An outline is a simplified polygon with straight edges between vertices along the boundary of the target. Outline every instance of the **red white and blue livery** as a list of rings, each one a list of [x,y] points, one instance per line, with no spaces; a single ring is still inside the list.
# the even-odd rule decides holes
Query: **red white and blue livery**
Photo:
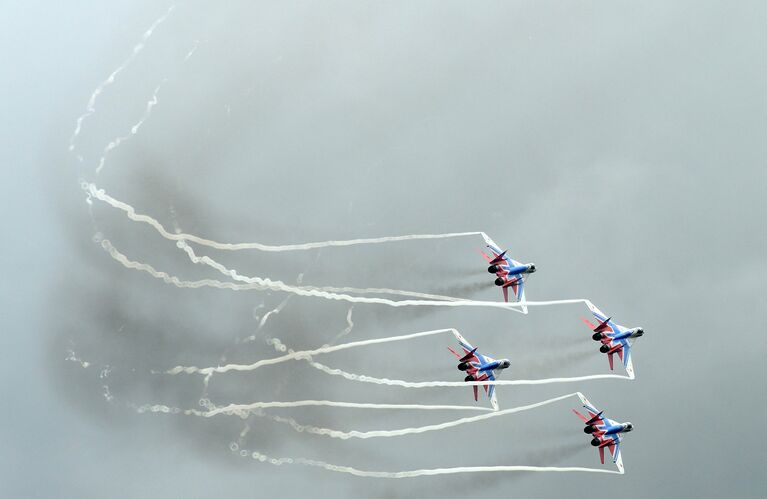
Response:
[[[453,331],[456,337],[462,350],[463,356],[448,346],[448,348],[459,360],[458,369],[467,373],[465,380],[466,382],[479,381],[495,381],[502,370],[506,369],[510,367],[510,361],[507,359],[496,360],[480,353],[476,347],[474,347],[465,340],[459,332]],[[484,388],[494,410],[498,410],[499,407],[495,390],[495,385],[480,385]],[[478,385],[472,385],[475,401],[478,399]]]
[[[518,302],[525,302],[524,286],[527,276],[535,272],[536,268],[534,263],[529,263],[523,264],[513,259],[507,254],[507,250],[502,251],[499,247],[493,240],[483,233],[482,235],[487,245],[487,248],[492,252],[492,257],[481,251],[482,256],[489,262],[488,272],[497,276],[495,284],[502,288],[505,302],[509,302],[509,287]]]
[[[596,325],[587,319],[583,318],[583,320],[593,331],[592,339],[601,343],[600,350],[601,353],[607,354],[611,371],[614,368],[613,355],[617,354],[622,361],[629,375],[634,376],[633,364],[631,358],[631,348],[634,340],[645,333],[641,327],[628,328],[616,323],[609,317],[589,302],[587,304],[594,317],[599,322]]]
[[[624,471],[620,449],[620,444],[622,440],[621,435],[629,432],[633,430],[633,424],[630,422],[620,423],[604,416],[602,411],[596,409],[581,393],[577,393],[580,399],[589,416],[587,416],[574,409],[573,412],[582,420],[585,425],[583,431],[588,434],[592,435],[591,445],[598,448],[601,462],[604,464],[604,448],[608,449],[616,465],[621,473]]]

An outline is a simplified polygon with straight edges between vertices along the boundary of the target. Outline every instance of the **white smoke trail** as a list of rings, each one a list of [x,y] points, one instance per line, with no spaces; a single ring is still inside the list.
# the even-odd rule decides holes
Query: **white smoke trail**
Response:
[[[484,232],[467,232],[436,234],[420,234],[346,240],[336,240],[298,244],[280,245],[270,245],[259,243],[221,243],[194,235],[185,233],[177,234],[167,231],[161,223],[150,216],[136,213],[133,207],[106,194],[104,189],[99,189],[95,184],[91,183],[85,186],[93,197],[115,208],[123,211],[131,220],[148,224],[154,228],[163,237],[172,241],[187,241],[221,250],[235,251],[251,249],[270,252],[297,251],[331,247],[340,247],[364,244],[375,244],[400,241],[413,240],[440,239],[480,235]]]
[[[292,352],[282,356],[269,359],[264,359],[249,365],[234,364],[230,364],[223,366],[202,368],[191,366],[177,366],[165,372],[171,374],[187,373],[188,374],[197,373],[206,375],[211,372],[222,373],[230,371],[251,371],[267,365],[273,365],[292,360],[299,359],[309,359],[314,355],[328,353],[353,348],[378,344],[401,341],[451,332],[456,331],[453,329],[441,329],[435,330],[419,332],[398,336],[358,341],[332,346],[326,346],[311,350]]]
[[[475,406],[451,405],[396,404],[362,403],[331,401],[327,400],[300,400],[298,401],[286,401],[256,402],[248,404],[231,404],[219,407],[207,406],[208,410],[182,409],[161,404],[149,405],[143,405],[135,408],[139,412],[145,412],[183,414],[205,417],[212,417],[218,415],[234,415],[243,418],[258,410],[272,408],[289,408],[313,406],[378,410],[455,410],[489,412],[493,409]]]
[[[250,455],[253,459],[279,466],[285,464],[298,464],[320,468],[331,471],[349,474],[361,477],[376,478],[411,478],[423,476],[431,476],[451,474],[489,472],[529,471],[534,472],[582,472],[616,474],[624,474],[622,469],[618,471],[594,468],[574,467],[559,467],[525,466],[517,465],[495,466],[458,467],[448,468],[422,469],[395,472],[362,470],[348,466],[337,465],[321,461],[303,458],[273,458],[257,451],[249,451],[244,449],[239,451],[244,458]],[[234,452],[238,451],[240,447],[233,441],[229,448]]]
[[[183,60],[185,62],[189,60],[195,53],[199,47],[200,43],[200,39],[196,40],[195,40],[194,44],[190,50],[188,51]]]
[[[64,359],[78,364],[83,368],[87,368],[91,366],[91,363],[80,358],[76,354],[73,349],[67,350],[68,356]]]
[[[149,224],[164,238],[177,242],[178,247],[184,250],[193,262],[207,265],[236,280],[251,283],[275,282],[268,279],[254,278],[239,275],[235,270],[230,270],[207,256],[197,257],[189,246],[185,242],[189,241],[214,248],[231,250],[254,249],[265,251],[285,251],[302,250],[335,246],[346,246],[418,239],[434,239],[484,234],[483,232],[471,232],[430,235],[414,235],[340,241],[331,241],[293,245],[265,245],[258,243],[240,243],[236,244],[220,243],[184,233],[170,233],[154,218],[136,213],[133,207],[110,196],[102,189],[97,188],[95,184],[83,182],[82,187],[90,194],[90,198],[95,198],[125,212],[129,219]],[[373,294],[385,294],[417,298],[433,301],[449,301],[459,303],[481,303],[456,297],[385,288],[321,287],[308,286],[301,289],[310,295],[362,303],[379,303],[393,306],[405,306],[414,304],[409,302],[398,305],[393,305],[396,301],[379,299],[383,301],[368,301],[361,297],[353,298],[344,293]],[[497,306],[522,313],[526,313],[525,305],[531,302],[522,303],[498,304]],[[434,303],[421,303],[425,305],[434,305]],[[331,298],[328,294],[337,295]]]
[[[346,317],[347,325],[344,329],[335,336],[328,344],[322,346],[329,346],[336,342],[350,333],[353,328],[354,324],[352,318],[353,306],[350,306]]]
[[[476,416],[461,418],[437,424],[393,430],[351,431],[346,432],[332,429],[300,424],[291,418],[266,415],[271,418],[290,425],[297,431],[304,432],[346,440],[352,438],[365,439],[387,437],[395,437],[443,430],[466,424],[474,423],[498,417],[531,410],[579,395],[575,392],[569,394],[526,405],[499,411],[495,411]]]
[[[304,360],[314,367],[330,375],[341,376],[349,380],[384,385],[412,388],[485,386],[493,385],[500,386],[531,385],[540,385],[558,383],[566,383],[602,379],[624,379],[631,380],[635,379],[632,371],[629,375],[607,374],[600,374],[571,377],[559,377],[527,380],[523,379],[517,380],[475,381],[471,382],[461,381],[430,381],[416,382],[384,378],[380,378],[350,373],[321,364],[313,360],[312,356],[358,347],[391,342],[402,341],[456,331],[451,328],[409,334],[405,335],[352,342],[334,346],[325,346],[312,350],[297,351],[289,350],[287,354],[269,359],[264,359],[248,365],[240,364],[230,364],[223,366],[201,368],[193,366],[177,366],[167,371],[168,375],[183,373],[191,374],[196,373],[207,375],[214,372],[223,373],[230,371],[252,371],[265,366],[273,365],[293,360]],[[282,352],[287,348],[277,339],[273,339],[275,347]]]
[[[69,142],[69,151],[73,152],[76,146],[75,143],[82,129],[83,124],[86,119],[95,113],[95,105],[99,96],[108,85],[112,84],[119,73],[126,69],[143,49],[146,43],[152,35],[156,28],[168,18],[175,8],[174,4],[145,31],[139,43],[133,47],[131,54],[103,81],[98,85],[91,95],[88,101],[85,112],[77,119],[75,128]]]
[[[636,378],[631,374],[626,375],[610,374],[600,374],[571,377],[561,377],[538,379],[501,380],[468,382],[462,381],[433,381],[415,382],[383,378],[379,378],[351,373],[324,365],[309,358],[303,358],[312,366],[328,374],[343,377],[349,380],[374,384],[412,388],[452,387],[479,386],[487,386],[491,385],[502,386],[533,385],[539,385],[559,383],[566,383],[602,379],[619,379],[632,380]]]
[[[151,98],[146,105],[144,113],[137,123],[134,124],[126,135],[118,137],[109,142],[104,149],[95,172],[100,173],[104,166],[108,155],[113,150],[120,146],[121,144],[137,134],[143,124],[151,115],[152,109],[158,102],[158,93],[167,79],[164,79],[155,89]]]
[[[304,286],[299,288],[306,291],[338,294],[343,293],[374,294],[386,294],[413,297],[428,300],[432,300],[462,302],[471,300],[447,296],[401,290],[386,288],[366,288],[318,286]],[[228,268],[208,256],[198,256],[190,246],[183,241],[179,241],[175,244],[185,252],[191,261],[196,264],[204,264],[218,271],[222,274],[236,281],[252,284],[261,282],[263,279],[256,277],[251,277],[240,275],[236,270]],[[515,308],[513,310],[521,312]]]
[[[266,278],[250,278],[252,283],[241,285],[209,279],[193,281],[185,281],[163,271],[158,271],[150,265],[130,260],[116,249],[108,240],[104,239],[99,242],[113,259],[127,268],[144,271],[152,276],[176,287],[193,289],[207,287],[237,291],[246,290],[269,290],[287,292],[302,296],[320,297],[331,300],[384,305],[395,307],[413,306],[472,307],[481,307],[511,310],[530,305],[549,305],[583,302],[587,300],[559,300],[544,302],[534,302],[512,303],[467,300],[449,301],[407,300],[399,301],[381,298],[364,297],[333,293],[300,287],[290,286],[281,281],[276,281]]]

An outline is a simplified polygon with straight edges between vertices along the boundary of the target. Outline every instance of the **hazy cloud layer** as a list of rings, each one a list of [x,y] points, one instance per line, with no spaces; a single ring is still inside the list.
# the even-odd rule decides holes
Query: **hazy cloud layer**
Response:
[[[757,313],[764,289],[767,81],[763,4],[712,2],[417,2],[231,2],[224,6],[200,1],[179,4],[126,69],[104,90],[76,142],[82,165],[66,150],[73,126],[95,87],[128,56],[146,28],[169,8],[152,2],[10,9],[9,113],[2,126],[9,143],[4,184],[6,269],[3,285],[6,406],[1,481],[8,495],[89,497],[266,494],[388,497],[482,495],[630,497],[747,497],[764,495],[763,385],[760,370],[767,347]],[[626,476],[509,473],[394,480],[362,479],[294,465],[277,467],[241,458],[228,449],[248,424],[242,447],[277,456],[300,456],[372,470],[506,464],[598,466],[598,458],[571,412],[574,401],[473,425],[410,437],[343,441],[302,433],[269,419],[133,413],[130,403],[198,408],[201,396],[218,404],[311,398],[362,402],[471,404],[470,389],[417,390],[375,386],[328,377],[300,361],[247,374],[213,375],[205,391],[201,377],[152,374],[173,366],[247,362],[274,355],[271,337],[297,349],[326,344],[347,327],[349,304],[259,291],[180,290],[118,265],[91,238],[99,232],[128,256],[187,279],[222,276],[191,263],[175,245],[102,203],[87,205],[78,178],[84,177],[174,229],[230,242],[286,243],[402,234],[483,230],[540,270],[529,282],[529,299],[588,298],[625,325],[642,325],[647,333],[633,349],[637,380],[499,389],[503,408],[580,390],[617,420],[631,420],[636,428],[623,445]],[[282,253],[201,251],[246,274],[312,285],[390,287],[492,300],[499,299],[476,252],[480,237]],[[488,353],[512,359],[511,377],[577,376],[608,371],[579,318],[588,311],[581,305],[534,309],[528,317],[500,310],[411,308],[354,305],[352,340],[454,326]],[[318,360],[350,371],[409,380],[458,380],[444,336],[335,354]],[[422,425],[453,418],[457,415],[314,408],[271,411],[311,425],[364,430]],[[109,152],[100,175],[93,174],[106,145],[140,121],[159,84],[156,103],[136,134]],[[259,327],[265,313],[283,306]]]

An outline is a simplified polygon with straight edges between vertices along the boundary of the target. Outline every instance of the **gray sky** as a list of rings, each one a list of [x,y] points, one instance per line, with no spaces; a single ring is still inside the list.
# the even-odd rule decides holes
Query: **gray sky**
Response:
[[[65,9],[36,1],[9,7],[3,36],[6,94],[5,145],[3,318],[4,440],[0,448],[0,488],[9,496],[115,497],[256,494],[437,497],[469,493],[549,497],[576,496],[763,497],[765,387],[759,369],[767,350],[757,313],[764,290],[766,237],[763,230],[767,99],[767,69],[764,61],[766,8],[762,2],[327,2],[231,2],[226,8],[200,1],[179,4],[135,59],[101,95],[77,142],[83,167],[66,151],[71,132],[93,89],[127,57],[146,29],[170,4],[151,2],[70,3]],[[529,299],[588,298],[624,325],[643,325],[646,333],[633,350],[637,379],[499,389],[502,408],[580,390],[612,417],[636,425],[622,447],[627,474],[621,477],[581,474],[493,474],[395,480],[363,479],[295,465],[278,467],[235,456],[227,448],[244,427],[241,419],[135,414],[126,404],[160,403],[195,408],[203,390],[201,378],[152,375],[150,371],[181,364],[214,365],[223,361],[245,362],[275,354],[263,338],[276,337],[294,347],[316,347],[345,328],[348,304],[295,296],[259,331],[258,320],[287,297],[279,293],[179,290],[119,265],[90,240],[98,230],[129,256],[189,279],[213,277],[152,231],[97,203],[90,212],[77,180],[81,175],[171,227],[223,241],[285,243],[401,234],[484,230],[521,260],[537,262],[539,270],[527,286]],[[410,437],[346,441],[295,432],[285,425],[254,417],[244,447],[276,456],[301,456],[373,470],[504,464],[600,466],[571,409],[575,400],[493,421]],[[608,371],[579,318],[587,312],[581,305],[535,309],[527,317],[499,310],[399,309],[356,304],[350,340],[455,326],[490,355],[512,358],[511,379],[594,374]],[[392,287],[497,300],[477,253],[478,237],[281,254],[209,253],[247,274],[307,284]],[[471,404],[469,389],[412,390],[371,386],[330,378],[298,363],[257,373],[213,377],[208,394],[215,403],[324,398],[357,402]],[[457,379],[445,336],[336,354],[320,360],[355,372],[412,380]],[[457,414],[308,409],[275,412],[306,424],[361,430],[423,425],[454,418]],[[92,173],[107,142],[130,131],[160,83],[156,107],[138,133],[112,152],[99,176]],[[65,360],[71,349],[91,367]],[[258,341],[236,344],[253,333]]]

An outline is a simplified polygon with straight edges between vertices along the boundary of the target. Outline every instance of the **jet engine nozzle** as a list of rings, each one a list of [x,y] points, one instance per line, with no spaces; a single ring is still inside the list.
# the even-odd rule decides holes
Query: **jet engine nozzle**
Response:
[[[643,335],[644,333],[644,332],[643,328],[639,327],[641,328],[637,328],[634,334],[635,337],[639,337]]]
[[[506,280],[500,277],[499,276],[494,282],[496,286],[502,286],[505,284]]]
[[[605,344],[606,345],[602,345],[599,350],[602,353],[606,353],[608,352],[610,348],[609,346]]]
[[[534,263],[531,263],[529,266],[528,273],[532,273],[536,272],[536,267]]]
[[[596,446],[595,447],[600,445],[600,440],[597,438],[593,438],[590,443],[591,443],[592,446]]]
[[[628,422],[624,430],[625,432],[629,432],[633,430],[633,424],[629,422]]]
[[[457,366],[460,371],[465,371],[468,369],[469,365],[465,362],[461,362]]]
[[[476,381],[475,380],[474,376],[470,374],[465,377],[464,381],[468,382],[472,381]]]
[[[498,266],[496,265],[490,265],[487,270],[488,272],[489,273],[494,274],[498,272],[500,270]]]
[[[584,426],[583,432],[584,430],[584,433],[590,434],[594,432],[595,428],[593,426],[589,425],[585,427]]]
[[[592,335],[592,339],[595,341],[600,341],[602,338],[602,333],[595,333]]]

